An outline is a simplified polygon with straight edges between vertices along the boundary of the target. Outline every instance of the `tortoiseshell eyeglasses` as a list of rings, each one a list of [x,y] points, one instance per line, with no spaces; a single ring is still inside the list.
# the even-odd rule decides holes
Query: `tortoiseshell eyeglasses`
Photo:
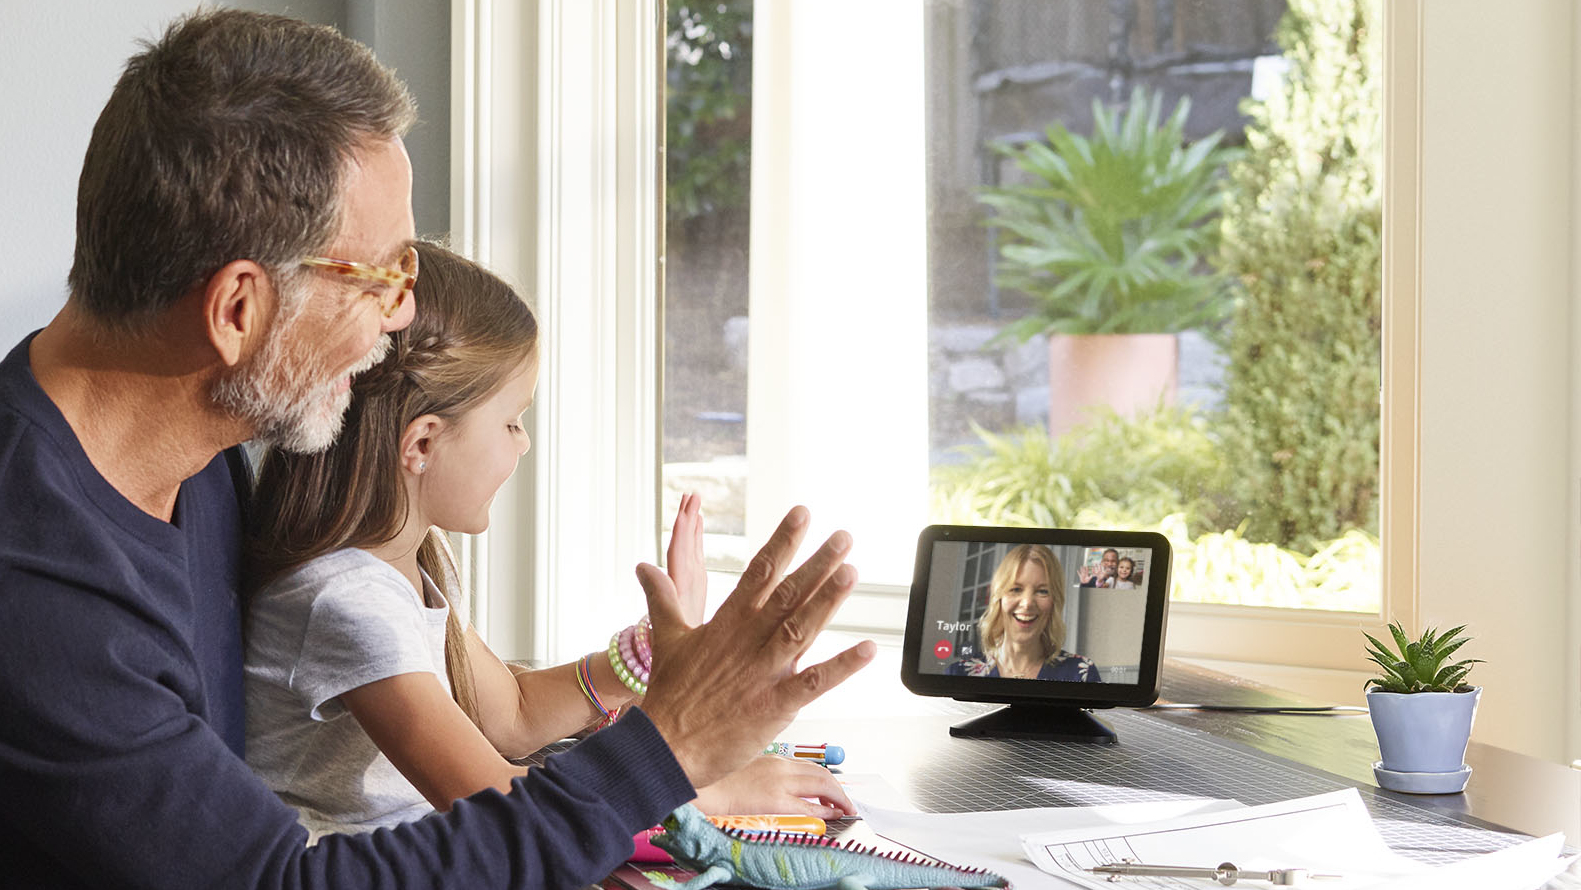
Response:
[[[402,255],[398,269],[325,257],[307,257],[301,261],[302,265],[324,269],[337,274],[360,280],[385,284],[390,287],[368,294],[376,297],[383,316],[389,319],[397,313],[414,286],[418,276],[418,254],[415,247],[409,246]]]

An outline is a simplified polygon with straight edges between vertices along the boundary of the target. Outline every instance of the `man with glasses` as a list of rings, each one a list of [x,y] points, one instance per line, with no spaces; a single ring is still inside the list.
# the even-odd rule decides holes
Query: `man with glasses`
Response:
[[[76,245],[65,309],[0,362],[0,692],[1,883],[7,886],[118,887],[572,887],[602,877],[630,850],[631,835],[754,755],[805,703],[871,658],[871,643],[798,673],[794,663],[854,583],[841,533],[782,581],[807,522],[794,510],[709,625],[685,629],[663,572],[642,568],[656,634],[665,637],[644,708],[516,782],[509,795],[487,790],[438,815],[376,835],[328,838],[309,849],[293,812],[248,771],[242,758],[241,542],[247,471],[237,444],[253,438],[298,451],[324,448],[339,431],[353,375],[381,359],[389,333],[411,322],[416,277],[410,167],[400,139],[416,115],[405,89],[365,48],[328,30],[281,18],[222,9],[185,18],[131,59],[95,127],[79,183]]]
[[[1090,588],[1110,588],[1114,586],[1120,560],[1117,550],[1110,548],[1102,551],[1100,563],[1096,566],[1084,565],[1079,569],[1079,586]]]

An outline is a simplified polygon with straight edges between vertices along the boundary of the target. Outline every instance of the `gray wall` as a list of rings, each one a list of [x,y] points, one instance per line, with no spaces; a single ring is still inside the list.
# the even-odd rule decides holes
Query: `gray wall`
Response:
[[[421,235],[439,236],[449,232],[450,106],[450,3],[433,0],[344,0],[345,15],[340,24],[346,34],[373,47],[380,60],[393,68],[407,84],[419,106],[419,121],[405,140],[414,169],[413,200],[417,231]]]
[[[55,0],[49,3],[0,0],[0,197],[0,255],[5,273],[0,276],[0,350],[6,350],[26,333],[46,323],[63,304],[73,242],[76,182],[91,128],[127,57],[138,50],[137,40],[155,38],[170,20],[196,6],[193,0]],[[397,68],[419,101],[421,122],[407,141],[415,170],[414,198],[419,233],[438,233],[448,230],[449,4],[406,0],[250,0],[229,5],[289,14],[314,22],[335,24],[373,46],[383,62]]]
[[[1146,588],[1126,590],[1079,588],[1080,615],[1075,636],[1080,642],[1065,647],[1090,658],[1100,667],[1100,672],[1106,682],[1135,682],[1136,670],[1140,663],[1141,647],[1146,610]],[[1118,676],[1116,668],[1125,668],[1125,677]]]

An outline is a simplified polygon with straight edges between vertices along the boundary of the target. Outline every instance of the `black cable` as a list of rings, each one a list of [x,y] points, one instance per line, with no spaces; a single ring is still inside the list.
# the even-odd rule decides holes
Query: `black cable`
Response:
[[[1259,714],[1292,714],[1325,715],[1367,714],[1369,709],[1359,706],[1330,705],[1314,706],[1250,706],[1192,703],[1155,703],[1140,708],[1144,710],[1197,710],[1215,712]]]

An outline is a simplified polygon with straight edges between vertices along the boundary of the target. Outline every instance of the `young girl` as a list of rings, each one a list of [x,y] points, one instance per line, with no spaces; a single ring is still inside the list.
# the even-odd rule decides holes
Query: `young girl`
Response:
[[[1136,589],[1138,578],[1135,574],[1135,561],[1127,556],[1118,560],[1116,576],[1114,585],[1114,589]]]
[[[616,632],[609,649],[554,668],[534,671],[504,664],[464,620],[458,581],[440,530],[475,534],[487,528],[489,504],[530,444],[520,417],[531,404],[538,374],[537,322],[525,303],[502,281],[452,252],[421,244],[415,319],[394,335],[386,359],[356,379],[343,433],[329,450],[308,456],[271,451],[261,463],[248,550],[258,588],[248,601],[246,630],[247,760],[275,791],[298,810],[313,839],[328,831],[363,831],[411,820],[490,786],[505,792],[525,768],[508,763],[574,732],[614,719],[643,692],[650,652],[644,623]],[[700,793],[698,805],[714,812],[790,812],[836,817],[854,810],[826,769],[770,755]],[[700,501],[688,494],[679,510],[668,554],[669,569],[689,621],[701,621],[705,591]]]

